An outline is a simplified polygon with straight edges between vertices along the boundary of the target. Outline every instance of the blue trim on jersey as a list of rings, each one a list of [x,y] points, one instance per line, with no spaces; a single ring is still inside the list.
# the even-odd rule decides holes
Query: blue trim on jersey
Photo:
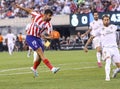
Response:
[[[27,35],[26,37],[26,41],[29,46],[35,51],[39,48],[41,48],[44,53],[44,46],[41,38],[36,37],[31,35]]]

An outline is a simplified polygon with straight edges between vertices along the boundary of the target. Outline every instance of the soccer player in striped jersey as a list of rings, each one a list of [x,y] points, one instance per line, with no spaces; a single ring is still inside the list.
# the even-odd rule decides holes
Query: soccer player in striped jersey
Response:
[[[44,53],[44,47],[42,39],[49,39],[53,38],[48,34],[50,34],[52,30],[52,26],[50,22],[51,18],[53,14],[53,13],[50,9],[46,9],[44,13],[44,14],[37,13],[30,9],[19,6],[21,5],[16,4],[16,7],[21,9],[27,12],[33,16],[34,18],[34,22],[33,20],[29,30],[27,30],[27,34],[26,39],[27,44],[35,51],[37,52],[38,56],[36,60],[35,62],[34,60],[34,64],[32,68],[31,66],[31,70],[33,71],[35,77],[39,75],[38,74],[37,71],[36,71],[38,67],[41,62],[41,59],[45,65],[54,73],[55,73],[61,68],[55,67],[53,66],[45,56]]]

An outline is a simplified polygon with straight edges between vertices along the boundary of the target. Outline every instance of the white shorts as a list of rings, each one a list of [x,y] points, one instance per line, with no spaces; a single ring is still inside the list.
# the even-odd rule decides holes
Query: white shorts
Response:
[[[96,37],[94,38],[92,44],[93,42],[93,46],[96,50],[96,48],[101,46],[100,42],[100,38],[98,37]]]
[[[103,60],[106,60],[108,58],[106,57],[111,57],[112,61],[115,63],[120,63],[120,55],[119,51],[117,47],[105,48],[103,46],[102,55]]]

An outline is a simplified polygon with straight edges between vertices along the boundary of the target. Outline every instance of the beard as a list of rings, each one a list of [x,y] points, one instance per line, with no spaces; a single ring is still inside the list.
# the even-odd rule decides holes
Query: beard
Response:
[[[46,19],[47,22],[51,21],[51,17],[50,19]]]
[[[108,27],[110,25],[108,24],[104,24],[104,26]]]

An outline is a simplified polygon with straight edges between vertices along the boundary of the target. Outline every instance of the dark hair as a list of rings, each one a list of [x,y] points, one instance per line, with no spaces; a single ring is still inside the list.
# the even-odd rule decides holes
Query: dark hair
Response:
[[[45,14],[49,14],[53,15],[53,13],[50,9],[46,9],[44,13]]]
[[[92,14],[94,15],[94,14],[99,12],[96,11],[95,10]]]
[[[102,17],[102,21],[105,17],[108,17],[110,20],[110,16],[106,14],[105,13]]]

